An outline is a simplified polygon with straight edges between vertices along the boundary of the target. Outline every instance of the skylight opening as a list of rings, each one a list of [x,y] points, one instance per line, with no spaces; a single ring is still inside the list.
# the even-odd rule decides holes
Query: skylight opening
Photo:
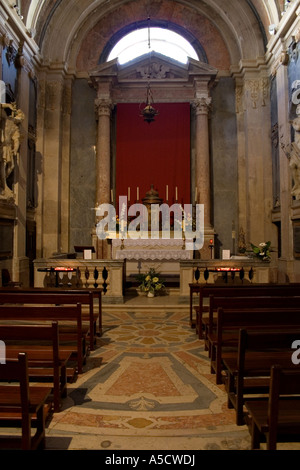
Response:
[[[189,57],[199,61],[198,55],[195,50],[188,41],[177,33],[164,28],[152,27],[150,30],[150,47],[149,49],[148,28],[143,28],[132,32],[123,37],[113,48],[110,53],[107,60],[109,61],[117,58],[119,63],[123,64],[143,55],[153,51],[161,54],[183,63],[187,63]]]

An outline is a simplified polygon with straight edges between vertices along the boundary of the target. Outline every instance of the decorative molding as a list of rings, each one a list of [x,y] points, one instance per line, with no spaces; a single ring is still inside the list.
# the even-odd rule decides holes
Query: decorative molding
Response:
[[[271,71],[271,75],[274,76],[276,75],[278,69],[281,65],[286,66],[288,65],[289,61],[289,55],[287,51],[282,51],[278,57],[275,61],[272,67]]]
[[[243,85],[236,85],[235,91],[236,99],[236,113],[238,114],[243,112],[243,95],[244,89]]]
[[[246,80],[245,84],[245,88],[246,92],[249,92],[248,95],[252,103],[253,110],[254,109],[256,109],[259,98],[259,91],[260,85],[259,80]]]
[[[266,76],[262,78],[245,80],[245,91],[252,104],[252,109],[257,109],[259,105],[263,107],[266,106],[267,102],[269,98],[269,93],[270,87],[269,80]],[[243,93],[239,89],[238,94]],[[241,97],[238,97],[240,101],[241,103]]]
[[[260,80],[260,86],[262,101],[261,103],[263,107],[266,106],[266,102],[269,98],[270,84],[269,79],[266,77],[265,77]]]
[[[10,43],[10,39],[8,35],[5,32],[3,35],[2,33],[1,39],[1,43],[4,48],[8,47]]]

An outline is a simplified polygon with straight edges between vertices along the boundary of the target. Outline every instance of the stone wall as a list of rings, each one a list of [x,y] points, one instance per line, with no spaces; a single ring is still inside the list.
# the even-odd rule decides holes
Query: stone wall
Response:
[[[212,93],[211,143],[212,155],[211,154],[212,194],[212,202],[213,212],[212,216],[213,224],[216,234],[216,241],[215,258],[222,257],[222,249],[230,250],[232,254],[236,248],[232,234],[232,227],[237,231],[238,225],[238,192],[237,183],[238,179],[237,170],[237,131],[235,107],[235,86],[234,81],[230,78],[222,78]],[[236,246],[238,241],[236,238]]]
[[[96,116],[94,110],[95,91],[88,86],[87,80],[75,80],[73,88],[73,98],[71,128],[71,146],[70,169],[70,242],[69,251],[73,251],[75,245],[90,245],[92,241],[91,235],[95,224],[95,213],[94,209],[95,205],[95,168],[96,155],[95,151],[96,137]]]

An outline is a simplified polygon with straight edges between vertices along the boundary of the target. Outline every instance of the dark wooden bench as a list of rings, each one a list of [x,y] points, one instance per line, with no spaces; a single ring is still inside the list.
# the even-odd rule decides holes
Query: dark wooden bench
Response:
[[[279,364],[285,368],[294,368],[299,366],[293,364],[292,359],[293,350],[292,345],[294,340],[300,339],[300,327],[295,327],[286,329],[281,326],[272,325],[270,329],[263,331],[240,329],[239,336],[238,351],[225,354],[223,358],[224,369],[226,376],[226,385],[228,396],[228,404],[229,408],[233,407],[236,411],[236,425],[244,425],[244,406],[245,396],[247,396],[247,400],[260,394],[269,394],[269,387],[270,369],[273,364]]]
[[[239,329],[262,329],[266,330],[276,326],[276,328],[282,327],[286,329],[291,327],[300,328],[300,308],[254,308],[247,310],[226,310],[219,308],[217,314],[217,331],[210,336],[211,348],[211,357],[210,361],[211,369],[211,373],[216,373],[216,383],[221,385],[222,381],[223,360],[225,356],[224,350],[237,351],[238,346],[239,334]]]
[[[71,351],[60,351],[59,342],[59,338],[58,323],[53,321],[52,325],[0,325],[0,339],[5,342],[6,356],[7,359],[13,359],[17,358],[20,352],[26,352],[28,363],[28,372],[30,381],[43,382],[53,382],[53,399],[54,411],[57,412],[61,410],[61,399],[67,395],[67,364],[71,356]],[[74,379],[76,369],[69,367],[68,371],[72,370],[72,382]]]
[[[86,343],[86,333],[82,326],[81,304],[74,306],[46,306],[0,305],[0,320],[1,324],[9,324],[19,322],[25,323],[32,322],[35,324],[44,324],[44,322],[58,322],[59,326],[60,351],[70,351],[76,357],[77,363],[77,370],[80,375],[83,371],[83,367],[88,351]]]
[[[15,448],[25,450],[43,449],[45,446],[45,418],[47,407],[46,403],[51,392],[51,388],[34,386],[29,386],[28,367],[26,353],[20,353],[17,359],[7,360],[5,364],[0,364],[0,426],[9,427],[22,430],[17,436],[12,434],[4,436],[0,433],[0,449],[6,449]],[[36,428],[36,432],[32,435],[32,428]]]
[[[18,303],[25,304],[42,304],[67,305],[81,304],[83,306],[88,305],[88,311],[87,315],[82,307],[82,322],[88,321],[90,329],[89,334],[89,345],[91,350],[94,350],[96,334],[102,334],[102,304],[101,289],[94,292],[90,290],[83,290],[51,289],[34,288],[30,289],[0,289],[0,304],[14,304]],[[94,296],[96,295],[98,299],[98,310],[95,312],[94,305]],[[98,332],[97,329],[97,322],[98,324]]]
[[[224,297],[259,296],[294,296],[300,295],[300,283],[280,284],[261,284],[239,285],[227,285],[229,286],[210,284],[201,284],[193,283],[189,284],[190,290],[190,324],[192,327],[196,327],[196,332],[201,340],[203,336],[202,331],[202,323],[203,313],[208,312],[208,306],[204,304],[205,299],[208,299],[210,295]],[[195,294],[198,296],[198,304],[194,306],[193,301]],[[193,315],[193,309],[195,312],[195,318]]]
[[[269,396],[268,400],[257,399],[250,402],[244,402],[251,418],[251,449],[259,449],[262,441],[262,436],[266,437],[266,450],[277,450],[277,442],[283,441],[288,442],[299,441],[300,417],[300,369],[285,369],[275,364],[271,369],[270,377]]]
[[[270,309],[273,308],[299,308],[300,311],[300,297],[287,296],[289,297],[281,296],[249,296],[233,297],[229,296],[225,297],[220,297],[212,295],[209,298],[208,315],[204,335],[205,349],[209,351],[209,356],[211,353],[211,338],[215,337],[217,326],[216,312],[220,307],[224,310],[238,310],[264,308]]]

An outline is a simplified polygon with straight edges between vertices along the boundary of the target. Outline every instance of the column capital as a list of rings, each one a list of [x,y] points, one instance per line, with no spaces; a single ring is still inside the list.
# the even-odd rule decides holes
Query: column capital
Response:
[[[192,106],[196,112],[196,114],[205,114],[207,115],[210,110],[211,106],[212,100],[208,95],[200,95],[200,96],[193,100],[191,104],[192,104]]]
[[[98,98],[95,101],[95,106],[98,113],[98,116],[110,116],[113,106],[112,101],[108,99],[104,99]]]

